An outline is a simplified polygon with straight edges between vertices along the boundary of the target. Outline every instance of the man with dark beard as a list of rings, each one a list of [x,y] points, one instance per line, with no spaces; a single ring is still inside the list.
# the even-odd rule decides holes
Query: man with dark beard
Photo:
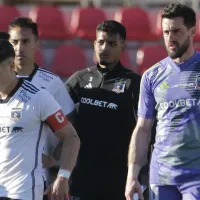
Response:
[[[150,181],[152,193],[151,199],[164,200],[200,200],[200,53],[194,50],[193,41],[196,28],[196,14],[192,9],[181,3],[174,3],[166,6],[162,14],[162,26],[165,45],[169,56],[156,64],[145,72],[142,78],[138,111],[138,119],[137,124],[132,136],[129,151],[129,167],[126,188],[126,196],[127,200],[132,200],[133,193],[138,193],[141,200],[143,200],[141,189],[138,179],[138,175],[146,155],[150,138],[150,133],[155,117],[158,120],[155,146],[152,156],[150,171]]]

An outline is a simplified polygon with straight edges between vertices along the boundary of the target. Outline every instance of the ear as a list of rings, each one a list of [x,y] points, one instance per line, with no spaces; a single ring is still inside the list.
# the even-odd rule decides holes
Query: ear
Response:
[[[191,28],[191,36],[194,37],[196,33],[196,26],[195,26]]]
[[[95,39],[93,46],[94,44],[94,49],[96,52],[96,41]]]
[[[40,47],[40,42],[38,38],[36,45],[39,50]]]
[[[10,58],[8,61],[11,71],[15,71],[15,67],[14,58]]]
[[[125,50],[125,43],[124,40],[121,44],[121,47],[123,53]]]

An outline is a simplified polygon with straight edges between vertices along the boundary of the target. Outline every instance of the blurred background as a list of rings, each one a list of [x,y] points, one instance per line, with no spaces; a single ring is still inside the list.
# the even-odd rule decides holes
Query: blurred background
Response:
[[[163,45],[160,15],[163,7],[170,2],[177,2],[174,0],[0,0],[0,11],[1,15],[0,22],[0,31],[7,31],[8,25],[13,18],[19,16],[31,17],[38,24],[41,47],[36,56],[36,61],[40,66],[51,70],[65,79],[78,70],[94,65],[96,61],[93,50],[93,43],[95,39],[95,31],[97,24],[106,19],[113,19],[122,23],[127,28],[127,36],[126,49],[121,58],[121,62],[127,67],[140,74],[167,55]],[[196,49],[200,49],[200,12],[199,10],[200,0],[180,0],[180,2],[185,3],[193,8],[197,14],[197,32],[195,38],[194,37]]]

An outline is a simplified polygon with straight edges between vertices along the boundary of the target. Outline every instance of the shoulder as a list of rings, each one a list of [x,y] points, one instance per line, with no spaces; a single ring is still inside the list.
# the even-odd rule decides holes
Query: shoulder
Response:
[[[143,75],[142,76],[142,81],[145,77],[145,79],[153,80],[157,77],[159,73],[163,72],[163,70],[165,70],[168,65],[168,57],[167,57],[162,60],[158,62],[145,71]]]
[[[44,68],[38,68],[38,76],[43,76],[44,79],[49,80],[47,81],[51,84],[56,84],[54,83],[59,84],[63,84],[63,82],[59,76],[48,70]]]
[[[69,83],[73,81],[78,81],[83,79],[84,77],[85,76],[89,74],[93,74],[96,70],[97,72],[97,67],[95,66],[91,66],[93,67],[89,67],[76,72],[70,76],[66,83]]]
[[[125,68],[127,67],[122,66],[122,67],[124,74],[125,78],[131,79],[132,82],[138,84],[140,84],[141,78],[142,77],[138,74],[129,69]]]
[[[23,80],[21,86],[26,92],[32,94],[36,94],[41,91],[38,87],[26,80]]]

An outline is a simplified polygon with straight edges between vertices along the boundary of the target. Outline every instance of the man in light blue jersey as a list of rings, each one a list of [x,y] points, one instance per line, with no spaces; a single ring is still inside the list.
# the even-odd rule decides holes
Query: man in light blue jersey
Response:
[[[152,199],[165,200],[200,200],[200,53],[195,51],[193,41],[196,29],[196,14],[192,9],[181,3],[174,3],[166,6],[163,11],[162,16],[162,26],[165,45],[169,56],[156,64],[145,72],[142,78],[138,114],[138,121],[135,129],[133,133],[129,151],[129,169],[126,187],[126,196],[127,200],[132,200],[133,193],[138,193],[141,200],[143,199],[140,185],[138,181],[138,174],[145,160],[146,155],[150,138],[150,133],[155,117],[158,120],[157,127],[156,139],[150,167],[150,181],[152,192]]]

